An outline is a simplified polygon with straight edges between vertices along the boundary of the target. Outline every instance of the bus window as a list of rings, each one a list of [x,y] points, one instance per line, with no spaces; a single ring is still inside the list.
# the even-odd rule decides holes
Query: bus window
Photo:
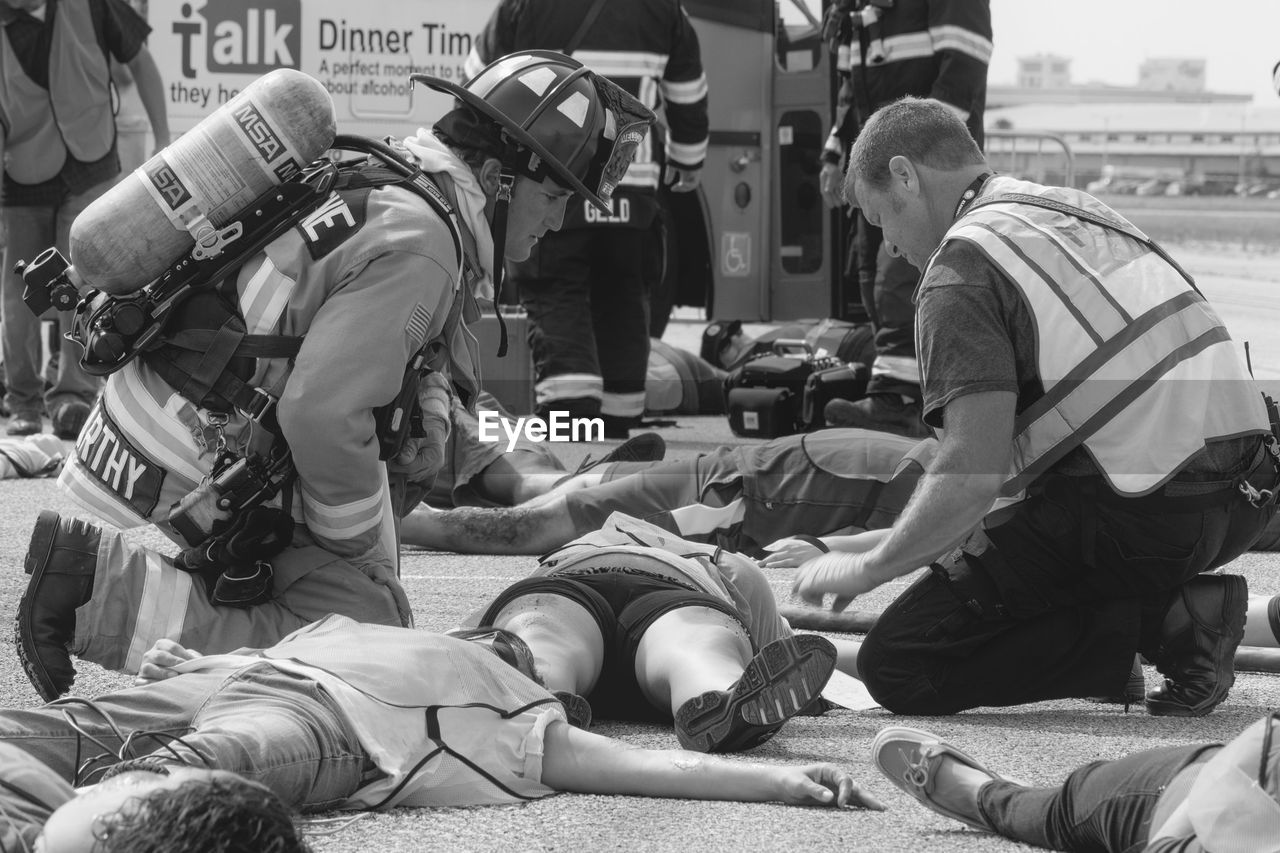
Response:
[[[775,28],[776,60],[780,69],[791,72],[809,71],[816,68],[820,59],[819,52],[824,48],[821,36],[822,0],[775,0],[776,22]]]
[[[818,184],[819,159],[824,138],[823,120],[816,112],[796,110],[784,113],[778,127],[779,175],[778,193],[779,223],[779,244],[777,248],[783,271],[793,274],[805,274],[819,271],[823,262],[823,228],[825,212]]]

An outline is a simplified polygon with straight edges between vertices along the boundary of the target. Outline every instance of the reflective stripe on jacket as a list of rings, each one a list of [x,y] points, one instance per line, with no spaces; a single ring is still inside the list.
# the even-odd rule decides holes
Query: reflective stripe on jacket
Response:
[[[1037,368],[1045,394],[1016,416],[1013,470],[1004,488],[1008,495],[1018,491],[1075,448],[1084,445],[1116,492],[1135,497],[1152,491],[1169,479],[1209,441],[1268,431],[1268,421],[1260,395],[1220,318],[1176,268],[1135,238],[1069,214],[1014,201],[992,201],[1010,193],[1029,194],[1081,208],[1112,221],[1133,234],[1141,233],[1109,208],[1085,193],[999,177],[989,180],[971,208],[950,227],[934,259],[950,241],[965,240],[978,247],[1020,291],[1032,315],[1037,337]],[[921,288],[930,286],[927,267]]]

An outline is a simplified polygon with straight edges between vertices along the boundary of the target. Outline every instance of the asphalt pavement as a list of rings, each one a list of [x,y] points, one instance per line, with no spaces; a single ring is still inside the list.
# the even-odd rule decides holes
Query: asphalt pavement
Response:
[[[840,712],[792,721],[775,740],[731,760],[771,763],[829,761],[848,769],[890,808],[884,813],[753,804],[702,802],[566,794],[525,805],[436,810],[403,810],[368,816],[333,837],[314,839],[317,851],[352,853],[379,851],[669,851],[736,850],[875,851],[879,853],[942,853],[1031,849],[973,831],[926,811],[880,776],[867,754],[872,737],[885,725],[907,725],[934,730],[1000,772],[1034,784],[1055,784],[1079,764],[1153,746],[1228,739],[1268,709],[1280,707],[1280,677],[1242,672],[1227,702],[1203,719],[1153,718],[1142,710],[1069,699],[1006,709],[981,709],[943,718],[901,718],[882,711]],[[530,571],[534,558],[443,554],[414,550],[403,555],[402,578],[421,630],[451,628],[502,588]],[[0,483],[0,613],[9,625],[25,583],[21,562],[37,512],[44,507],[75,512],[50,480],[13,480]],[[686,457],[713,447],[738,442],[722,417],[680,417],[676,426],[662,429],[670,458]],[[11,649],[0,651],[0,702],[9,707],[34,707],[39,703]],[[1227,568],[1247,576],[1252,593],[1280,594],[1280,561],[1271,554],[1248,554]],[[595,730],[643,747],[676,747],[676,739],[668,727],[603,722]],[[129,684],[128,678],[81,663],[74,693],[87,696]],[[854,605],[859,609],[879,612],[911,581],[907,578],[876,591]],[[557,451],[569,466],[616,443],[560,446]],[[667,339],[688,346],[701,330],[701,322],[689,319],[675,323]],[[792,570],[778,570],[770,578],[780,601],[788,604]],[[173,549],[153,531],[131,534],[168,552]],[[1157,674],[1147,667],[1148,685],[1156,684]],[[1010,670],[1004,677],[1017,680],[1026,674]]]

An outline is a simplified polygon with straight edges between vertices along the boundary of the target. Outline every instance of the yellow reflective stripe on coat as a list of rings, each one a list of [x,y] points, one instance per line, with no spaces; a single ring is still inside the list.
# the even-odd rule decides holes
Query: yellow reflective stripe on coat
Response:
[[[191,491],[209,472],[213,455],[197,444],[194,434],[202,424],[194,406],[137,359],[111,375],[82,432],[57,484],[77,504],[110,523],[125,529],[149,522],[160,523],[168,517],[171,506]],[[169,529],[161,528],[174,539]]]
[[[1037,336],[1037,368],[1045,394],[1016,418],[1013,470],[1004,487],[1006,495],[1019,491],[1074,448],[1084,445],[1116,491],[1134,496],[1150,492],[1172,476],[1210,440],[1267,431],[1267,420],[1260,396],[1221,319],[1176,269],[1135,239],[1071,215],[1017,202],[981,202],[1011,193],[1030,194],[1082,208],[1138,231],[1108,208],[1084,193],[1000,177],[989,180],[976,204],[950,228],[942,244],[961,239],[979,248],[1020,290],[1032,314]]]
[[[302,481],[300,490],[306,527],[317,536],[336,541],[351,540],[379,525],[382,520],[384,488],[370,495],[341,505],[330,505],[323,502]]]

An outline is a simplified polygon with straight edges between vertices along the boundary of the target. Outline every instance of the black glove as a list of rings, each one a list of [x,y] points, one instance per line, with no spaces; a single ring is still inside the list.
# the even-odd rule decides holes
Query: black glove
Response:
[[[214,604],[242,607],[263,602],[270,597],[272,570],[269,560],[281,552],[291,541],[294,521],[284,510],[257,505],[241,513],[199,546],[185,550],[175,560],[176,567],[200,577],[206,585],[206,590]]]

